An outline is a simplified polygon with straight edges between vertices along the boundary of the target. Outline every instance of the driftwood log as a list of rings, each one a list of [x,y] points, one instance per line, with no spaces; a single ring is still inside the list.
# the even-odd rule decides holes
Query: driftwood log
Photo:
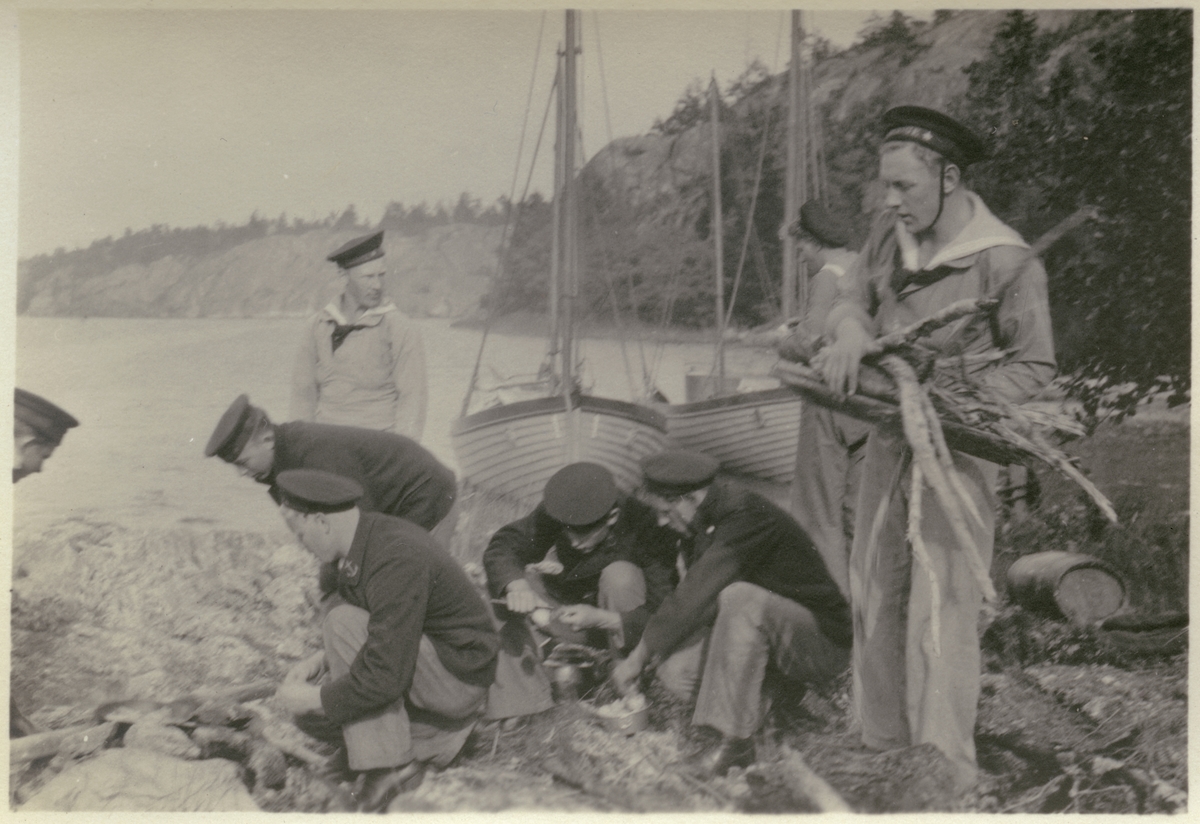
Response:
[[[1081,226],[1089,220],[1099,220],[1101,210],[1091,205],[1084,205],[1058,223],[1029,246],[1031,254],[1039,257],[1063,237]],[[777,345],[800,325],[804,319],[802,315],[786,318],[781,322],[773,321],[750,330],[743,338],[743,342],[752,345],[768,346]],[[820,330],[808,330],[815,336],[820,334]]]
[[[94,744],[96,749],[103,745],[113,734],[116,728],[116,723],[103,723],[98,725],[84,724],[22,737],[10,740],[10,764],[25,763],[56,754],[65,748],[75,749],[75,741],[89,748]]]
[[[268,697],[273,694],[277,685],[275,681],[261,680],[249,684],[228,688],[198,690],[183,698],[167,703],[137,700],[110,703],[98,708],[95,713],[97,723],[84,724],[34,734],[10,740],[10,762],[25,763],[58,753],[66,749],[79,750],[99,741],[101,745],[112,736],[118,722],[135,720],[133,716],[147,714],[153,710],[165,710],[164,717],[171,723],[180,723],[208,712],[217,712],[224,705]]]
[[[799,753],[784,743],[779,749],[779,764],[790,788],[817,807],[820,812],[850,812],[854,811],[842,798],[832,786],[809,768]]]

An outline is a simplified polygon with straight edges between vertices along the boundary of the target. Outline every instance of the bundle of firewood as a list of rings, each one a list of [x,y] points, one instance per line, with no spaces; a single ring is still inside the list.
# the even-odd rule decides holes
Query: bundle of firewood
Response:
[[[926,482],[947,512],[953,528],[970,561],[976,581],[987,601],[996,598],[993,586],[968,528],[968,519],[982,525],[982,519],[952,462],[951,449],[1003,464],[1026,463],[1031,457],[1049,465],[1081,486],[1111,522],[1118,520],[1110,502],[1051,440],[1083,434],[1082,428],[1068,417],[1023,408],[1009,402],[970,375],[985,365],[1001,362],[1008,354],[1000,351],[939,359],[918,340],[941,327],[995,306],[994,300],[964,300],[953,304],[918,323],[876,339],[860,366],[857,393],[847,396],[829,389],[820,372],[809,364],[822,342],[800,331],[783,341],[777,349],[785,360],[775,367],[779,377],[814,403],[876,424],[901,428],[913,453],[909,538],[915,559],[933,575],[920,534],[920,501]]]

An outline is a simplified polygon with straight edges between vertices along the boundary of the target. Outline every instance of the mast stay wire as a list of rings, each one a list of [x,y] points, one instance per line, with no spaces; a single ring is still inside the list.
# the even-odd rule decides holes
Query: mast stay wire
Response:
[[[781,296],[780,291],[770,277],[762,249],[762,243],[756,229],[753,229],[752,250],[754,255],[755,269],[757,273],[765,295],[773,305],[779,302]]]
[[[769,130],[769,112],[768,120],[764,128],[764,134],[758,162],[758,166],[747,217],[747,223],[740,252],[738,265],[723,323],[720,328],[727,329],[731,321],[734,307],[742,278],[751,236],[755,233],[754,218]],[[717,370],[719,355],[715,355],[709,371],[709,378],[713,377]]]
[[[760,191],[766,151],[770,135],[773,110],[769,105],[766,109],[766,117],[763,128],[763,136],[758,159],[754,185],[746,223],[746,230],[744,235],[730,298],[722,328],[728,328],[732,320],[733,312],[743,273],[750,242],[752,235],[757,235],[754,219],[757,200]],[[773,67],[778,67],[782,38],[782,32],[787,19],[786,12],[781,14],[781,23],[777,38]],[[710,379],[716,371],[716,357],[709,374]]]
[[[619,308],[619,302],[611,271],[609,249],[602,239],[605,234],[601,231],[595,231],[596,236],[601,239],[599,250],[603,261],[601,268],[606,283],[608,295],[610,299],[631,400],[637,400],[640,396],[638,390],[633,381],[632,370],[626,343],[626,335]],[[610,111],[608,103],[606,80],[599,35],[599,24],[597,12],[593,12],[593,26],[601,84],[601,96],[605,110],[608,145],[613,143]],[[594,230],[600,229],[598,216],[593,205],[584,201]],[[582,126],[577,129],[581,160],[586,156]],[[646,376],[645,359],[642,353],[643,381]],[[641,342],[639,336],[639,351],[641,351]]]
[[[499,248],[503,251],[498,256],[495,271],[492,278],[492,290],[493,298],[490,302],[476,358],[459,417],[465,417],[468,413],[471,398],[476,386],[484,350],[491,326],[496,317],[498,302],[495,298],[495,293],[510,252],[507,242],[511,226],[515,233],[515,224],[519,218],[520,204],[527,196],[549,111],[548,103],[530,163],[529,172],[520,201],[514,200],[529,118],[539,62],[547,12],[543,12],[541,16],[534,61],[526,103],[516,162],[510,187],[509,210],[502,232]],[[550,95],[551,101],[558,82],[557,71]]]
[[[607,88],[606,75],[601,44],[599,13],[594,11],[593,16],[594,33],[601,84],[602,98],[604,105],[606,128],[606,135],[610,146],[614,140],[611,119],[610,100]],[[647,365],[643,337],[639,329],[636,334],[643,384],[643,395],[649,395],[653,387]],[[637,305],[631,276],[627,285],[630,304],[633,307],[635,322],[637,318]],[[610,169],[615,172],[615,160],[610,152]],[[616,299],[614,294],[614,316],[617,317],[617,311]]]
[[[727,329],[730,324],[737,295],[742,277],[750,240],[751,234],[755,229],[754,222],[757,201],[760,190],[767,146],[771,128],[772,109],[767,106],[766,119],[763,129],[763,137],[759,154],[753,191],[747,217],[746,230],[743,241],[730,299],[724,324]]]

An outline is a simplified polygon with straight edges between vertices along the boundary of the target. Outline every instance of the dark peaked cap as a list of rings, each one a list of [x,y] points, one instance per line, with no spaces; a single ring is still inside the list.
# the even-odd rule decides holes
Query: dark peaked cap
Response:
[[[281,504],[302,514],[321,513],[331,513],[349,510],[355,506],[363,494],[363,488],[353,480],[333,473],[310,469],[292,469],[280,473],[276,483],[281,495]]]
[[[19,388],[14,389],[14,419],[33,429],[39,437],[50,443],[59,444],[68,429],[79,426],[78,420],[61,408],[39,396]]]
[[[348,269],[384,256],[381,246],[384,232],[382,230],[371,234],[357,238],[348,242],[328,256],[327,260],[334,262],[342,269]]]
[[[935,110],[919,106],[899,106],[889,110],[884,114],[882,123],[885,133],[885,140],[898,140],[916,143],[936,151],[948,160],[963,167],[985,159],[988,154],[986,144],[968,128],[949,116]]]
[[[791,227],[792,234],[804,233],[812,237],[824,247],[836,249],[846,247],[849,242],[849,234],[845,226],[830,215],[817,200],[809,200],[801,206],[798,219]]]
[[[719,467],[719,461],[703,453],[685,450],[669,450],[649,456],[641,461],[646,490],[652,494],[665,497],[670,497],[685,494],[710,485],[715,477]]]
[[[204,450],[205,457],[217,456],[229,463],[235,462],[257,428],[260,421],[266,417],[266,413],[251,404],[246,394],[242,394],[235,399],[219,420]]]
[[[566,466],[556,472],[548,481],[544,489],[543,504],[547,513],[558,522],[570,527],[580,527],[592,525],[605,517],[617,502],[619,494],[610,471],[601,465],[587,462],[578,462]]]

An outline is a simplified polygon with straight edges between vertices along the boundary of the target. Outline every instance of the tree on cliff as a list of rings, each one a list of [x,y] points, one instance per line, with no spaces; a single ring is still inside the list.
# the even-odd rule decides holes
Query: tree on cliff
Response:
[[[1192,11],[1185,9],[1078,12],[1066,26],[1041,30],[1032,14],[1008,13],[984,56],[968,68],[969,92],[948,108],[991,138],[996,156],[972,170],[972,184],[999,215],[1033,241],[1084,204],[1099,207],[1101,219],[1063,238],[1045,254],[1060,364],[1070,392],[1094,413],[1102,402],[1124,415],[1148,396],[1167,390],[1173,403],[1186,400],[1190,389],[1190,296]],[[778,281],[780,247],[774,231],[781,218],[785,142],[780,77],[775,85],[750,81],[730,90],[722,104],[722,167],[727,273],[738,267],[764,129],[770,131],[749,249],[747,282],[757,295],[739,294],[734,321],[758,323],[773,291],[748,276],[760,269]],[[690,273],[700,260],[690,247],[696,241],[711,243],[707,174],[675,182],[691,233],[666,238],[664,213],[641,216],[638,232],[619,228],[620,221],[639,222],[617,204],[608,207],[612,237],[629,237],[617,271],[637,286],[631,308],[646,317],[645,305],[664,307],[686,271],[694,300],[670,303],[672,322],[696,325],[711,323],[711,276]],[[827,158],[827,201],[837,212],[859,215],[859,230],[865,229],[871,184],[877,175],[878,121],[884,110],[897,102],[893,85],[883,81],[845,107],[839,97],[850,87],[828,94],[820,111]],[[871,72],[890,77],[932,45],[926,34],[964,13],[936,15],[931,26],[898,14],[872,21],[851,53],[873,53]],[[707,122],[704,88],[694,82],[656,131],[669,138]],[[652,253],[650,241],[670,242],[679,248],[674,256]]]
[[[1084,204],[1098,207],[1101,217],[1090,232],[1077,231],[1050,249],[1045,256],[1061,371],[1070,375],[1069,388],[1093,413],[1104,396],[1123,415],[1143,397],[1166,390],[1174,403],[1184,401],[1190,388],[1190,300],[1192,12],[1186,8],[1092,12],[1067,31],[1039,35],[1033,17],[1021,11],[1010,12],[987,57],[969,68],[971,86],[963,106],[966,117],[992,138],[996,157],[980,167],[975,184],[990,205],[1028,238],[1035,238]]]

